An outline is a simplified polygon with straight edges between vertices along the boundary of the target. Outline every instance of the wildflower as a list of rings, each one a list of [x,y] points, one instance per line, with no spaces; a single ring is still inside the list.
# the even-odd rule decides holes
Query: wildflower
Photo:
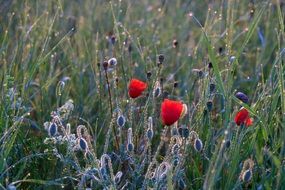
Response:
[[[147,84],[146,83],[141,81],[137,79],[132,79],[130,82],[128,92],[130,97],[132,98],[136,98],[141,95],[143,91],[147,88]]]
[[[242,101],[242,102],[247,104],[249,100],[246,94],[245,94],[241,92],[237,92],[235,95],[235,97]]]
[[[163,124],[169,126],[175,123],[181,116],[183,112],[183,104],[181,102],[177,101],[170,100],[165,98],[161,106],[161,115]]]
[[[239,126],[243,124],[245,124],[248,128],[248,126],[252,125],[253,121],[252,120],[249,116],[249,113],[243,106],[238,113],[236,115],[234,119],[235,123]]]

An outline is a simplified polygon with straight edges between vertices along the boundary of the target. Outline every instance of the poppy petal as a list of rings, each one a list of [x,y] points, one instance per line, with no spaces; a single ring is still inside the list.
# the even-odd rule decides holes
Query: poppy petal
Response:
[[[246,123],[244,122],[248,119],[246,118],[249,118],[249,113],[245,108],[241,108],[241,109],[236,115],[234,119],[235,122],[238,126],[244,123]]]
[[[163,124],[169,126],[175,123],[181,116],[183,109],[183,104],[181,102],[177,101],[169,100],[170,99],[165,99],[162,104],[161,107],[161,115]]]
[[[147,84],[144,82],[137,79],[132,79],[130,82],[128,90],[128,93],[131,98],[135,98],[139,97],[142,93],[147,87]]]

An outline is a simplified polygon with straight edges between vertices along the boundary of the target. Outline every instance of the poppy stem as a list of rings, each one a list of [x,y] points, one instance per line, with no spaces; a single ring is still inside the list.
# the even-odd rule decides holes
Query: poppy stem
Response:
[[[112,101],[111,94],[110,85],[108,77],[107,71],[105,68],[105,76],[107,84],[108,91],[109,101],[110,107],[111,117],[113,117],[113,112]],[[115,137],[116,145],[116,149],[119,150],[119,143],[118,138],[116,134],[115,126],[113,125],[112,124],[113,132]]]

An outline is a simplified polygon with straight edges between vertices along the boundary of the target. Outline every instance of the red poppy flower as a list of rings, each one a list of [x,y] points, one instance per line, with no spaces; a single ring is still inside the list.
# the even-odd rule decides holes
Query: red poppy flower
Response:
[[[236,115],[234,119],[235,123],[239,126],[243,124],[245,124],[248,128],[248,126],[252,125],[253,121],[252,120],[249,116],[249,111],[248,113],[247,109],[243,108],[241,108],[239,112]]]
[[[165,98],[161,106],[161,115],[163,124],[169,126],[175,123],[181,116],[183,109],[183,104],[181,102],[177,101],[170,100]]]
[[[132,98],[136,98],[141,95],[143,91],[147,88],[147,84],[146,83],[141,81],[137,79],[132,79],[130,82],[128,92],[130,97]]]

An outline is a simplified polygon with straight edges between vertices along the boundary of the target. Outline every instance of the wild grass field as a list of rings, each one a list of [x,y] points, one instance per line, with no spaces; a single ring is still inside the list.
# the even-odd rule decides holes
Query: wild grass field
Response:
[[[285,188],[285,68],[284,63],[285,43],[284,24],[285,2],[281,0],[147,0],[140,1],[132,0],[106,1],[102,0],[0,0],[0,81],[1,85],[0,120],[0,189],[155,189],[226,189],[252,189],[261,190]]]

